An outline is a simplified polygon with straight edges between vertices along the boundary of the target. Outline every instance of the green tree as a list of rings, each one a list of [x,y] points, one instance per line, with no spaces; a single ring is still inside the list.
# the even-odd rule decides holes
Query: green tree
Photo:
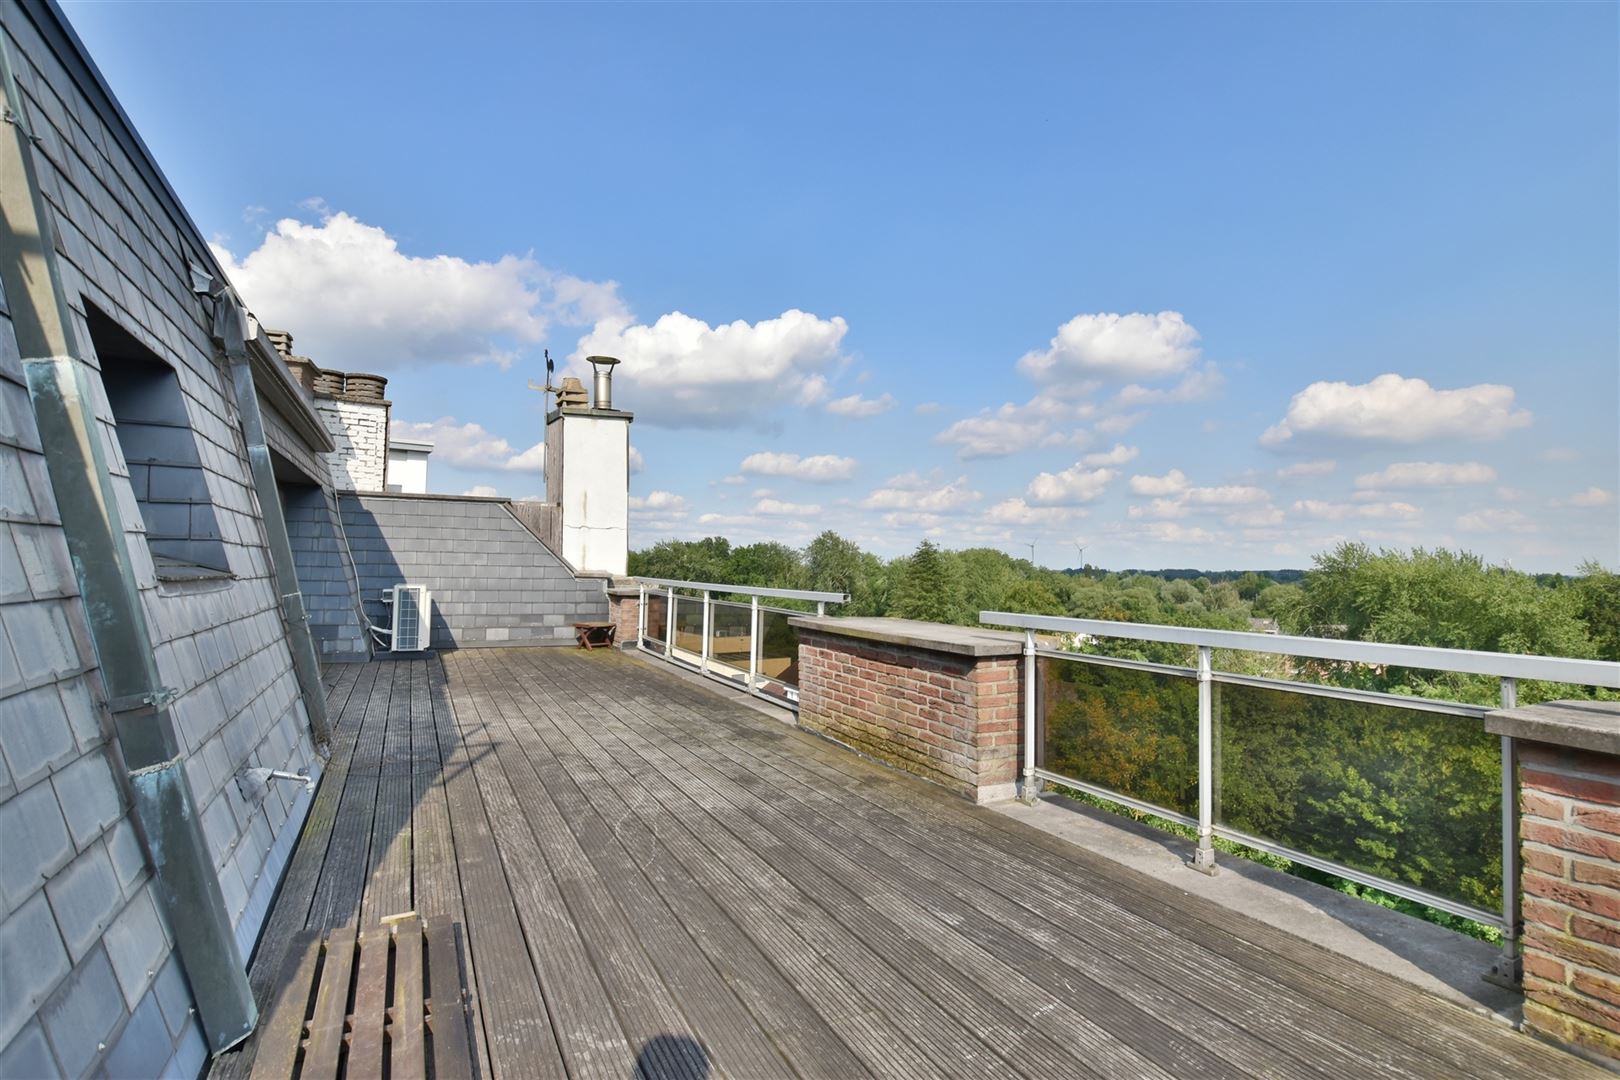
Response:
[[[1577,598],[1577,615],[1585,624],[1597,658],[1620,662],[1620,575],[1606,569],[1594,560],[1582,564],[1572,586]]]
[[[732,549],[726,562],[722,577],[713,580],[727,584],[748,585],[771,588],[804,588],[807,575],[797,550],[783,544],[774,542],[761,542]]]
[[[893,592],[890,614],[898,617],[945,623],[962,622],[966,608],[959,570],[946,554],[926,538],[905,562]]]

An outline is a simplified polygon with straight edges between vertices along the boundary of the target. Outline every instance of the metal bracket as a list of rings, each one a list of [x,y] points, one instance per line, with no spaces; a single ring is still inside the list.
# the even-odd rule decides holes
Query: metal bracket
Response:
[[[178,691],[170,687],[159,687],[141,694],[124,696],[109,700],[107,704],[109,711],[115,714],[120,714],[143,709],[162,710],[171,704],[179,695]]]
[[[1498,956],[1488,971],[1482,975],[1483,980],[1497,986],[1516,991],[1523,991],[1523,975],[1522,958],[1516,955],[1511,957],[1503,954]]]

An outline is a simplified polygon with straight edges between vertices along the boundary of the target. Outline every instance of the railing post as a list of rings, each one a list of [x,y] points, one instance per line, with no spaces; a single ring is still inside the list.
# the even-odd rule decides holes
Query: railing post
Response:
[[[1020,798],[1025,804],[1032,805],[1038,800],[1038,783],[1035,773],[1036,741],[1036,680],[1037,674],[1036,641],[1033,631],[1026,630],[1023,654],[1024,671],[1023,718],[1023,765]]]
[[[644,643],[646,624],[647,602],[648,590],[645,584],[640,586],[637,614],[636,645],[638,650],[644,648]]]
[[[676,603],[673,587],[669,585],[666,589],[666,630],[664,644],[664,653],[666,660],[672,657],[675,625]]]
[[[1213,845],[1213,744],[1212,649],[1206,645],[1198,648],[1198,722],[1199,812],[1198,841],[1192,867],[1200,872],[1212,875],[1216,873],[1215,855]]]
[[[826,612],[826,601],[817,601],[817,615],[825,617]]]
[[[702,625],[700,641],[700,670],[707,675],[711,651],[712,611],[712,595],[709,590],[704,590],[702,598]]]
[[[1488,982],[1514,989],[1521,989],[1523,981],[1522,962],[1519,950],[1522,922],[1520,907],[1520,856],[1516,742],[1512,736],[1502,735],[1501,740],[1502,912],[1503,920],[1502,952],[1485,977]],[[1503,709],[1517,708],[1517,678],[1503,677],[1500,681],[1500,702]]]
[[[748,682],[748,691],[751,695],[758,696],[757,681],[760,653],[760,622],[759,599],[757,594],[751,596],[749,663]]]

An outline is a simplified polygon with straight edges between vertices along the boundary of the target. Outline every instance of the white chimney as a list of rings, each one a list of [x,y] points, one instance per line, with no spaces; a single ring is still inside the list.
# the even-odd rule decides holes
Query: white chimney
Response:
[[[594,370],[594,403],[586,404],[582,385],[577,391],[559,393],[557,407],[547,416],[544,467],[547,502],[556,504],[560,515],[561,555],[578,571],[625,575],[628,557],[629,427],[634,414],[612,408],[611,384],[615,357],[588,356]]]

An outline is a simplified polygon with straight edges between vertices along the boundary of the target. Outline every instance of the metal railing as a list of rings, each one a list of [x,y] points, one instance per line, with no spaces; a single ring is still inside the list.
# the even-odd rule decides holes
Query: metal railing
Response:
[[[787,620],[808,612],[761,604],[761,598],[793,600],[816,604],[816,614],[825,614],[827,603],[848,603],[848,594],[638,577],[640,588],[636,648],[740,688],[752,696],[769,698],[796,710],[798,705],[797,634]],[[716,598],[743,595],[747,603]]]
[[[1215,872],[1215,836],[1501,930],[1504,951],[1491,977],[1504,982],[1517,980],[1519,858],[1515,747],[1511,737],[1500,737],[1499,790],[1467,792],[1466,780],[1447,775],[1430,790],[1422,787],[1439,768],[1412,749],[1442,745],[1453,760],[1471,761],[1475,778],[1495,786],[1493,741],[1480,722],[1489,707],[1260,675],[1217,671],[1215,649],[1309,660],[1495,677],[1501,708],[1515,707],[1521,679],[1620,689],[1620,663],[983,611],[980,622],[1024,630],[1023,784],[1028,799],[1042,780],[1197,829],[1193,868]],[[1468,811],[1443,807],[1452,818],[1470,817],[1476,835],[1497,829],[1489,803],[1500,801],[1500,909],[1492,910],[1459,895],[1485,893],[1477,874],[1468,880],[1469,889],[1426,887],[1387,873],[1394,851],[1379,849],[1379,836],[1338,836],[1301,827],[1289,843],[1246,821],[1243,809],[1224,815],[1222,781],[1253,786],[1271,782],[1262,770],[1281,754],[1267,754],[1265,741],[1288,742],[1296,787],[1319,784],[1315,793],[1296,796],[1307,815],[1331,820],[1335,800],[1397,813],[1388,792],[1344,762],[1323,761],[1309,740],[1328,725],[1362,731],[1361,751],[1382,756],[1382,767],[1416,776],[1425,800],[1467,794]],[[1041,647],[1036,631],[1187,646],[1196,649],[1196,667]],[[1290,808],[1272,806],[1247,815],[1268,822],[1272,833],[1290,831]],[[1138,781],[1145,758],[1156,775],[1135,794],[1098,781],[1100,776]],[[1444,879],[1431,864],[1405,873],[1412,880]],[[1123,749],[1133,734],[1141,737],[1134,763]],[[1400,832],[1371,810],[1360,820]],[[1295,796],[1265,790],[1273,804]],[[1377,850],[1382,860],[1345,853]],[[1282,664],[1284,675],[1299,675],[1298,665]],[[1453,843],[1466,859],[1468,843]],[[1352,794],[1331,793],[1335,782]],[[1196,681],[1196,705],[1187,685]],[[1152,710],[1176,715],[1153,719]]]

